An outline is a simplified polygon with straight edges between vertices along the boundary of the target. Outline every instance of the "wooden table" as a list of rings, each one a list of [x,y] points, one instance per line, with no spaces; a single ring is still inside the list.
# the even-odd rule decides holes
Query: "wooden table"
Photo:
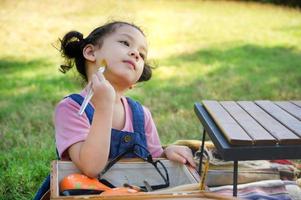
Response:
[[[201,122],[204,128],[202,140],[201,156],[203,154],[205,138],[207,132],[213,142],[219,153],[224,160],[234,161],[233,186],[233,196],[237,196],[237,183],[238,161],[245,160],[262,160],[285,159],[301,159],[301,101],[269,101],[265,100],[255,101],[217,101],[205,100],[200,103],[195,103],[194,108],[197,116]],[[202,163],[202,156],[199,163]],[[200,173],[202,164],[200,164]]]

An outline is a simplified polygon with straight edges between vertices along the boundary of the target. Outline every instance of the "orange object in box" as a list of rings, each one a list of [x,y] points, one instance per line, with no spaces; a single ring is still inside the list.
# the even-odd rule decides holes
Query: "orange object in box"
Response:
[[[82,174],[71,174],[67,176],[63,178],[63,179],[60,183],[60,191],[70,190],[75,189],[89,189],[103,191],[112,190],[109,187],[101,183],[96,179],[98,178],[90,178]]]

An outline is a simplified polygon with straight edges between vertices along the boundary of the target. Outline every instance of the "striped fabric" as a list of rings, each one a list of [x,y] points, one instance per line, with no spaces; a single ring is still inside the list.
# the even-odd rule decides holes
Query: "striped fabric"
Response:
[[[270,180],[265,180],[267,181],[262,181],[245,184],[242,184],[238,185],[238,197],[243,199],[250,200],[301,200],[301,190],[299,186],[297,185],[295,181]],[[224,186],[216,187],[211,187],[210,190],[211,191],[218,194],[223,195],[231,196],[232,194],[232,185],[228,185]]]

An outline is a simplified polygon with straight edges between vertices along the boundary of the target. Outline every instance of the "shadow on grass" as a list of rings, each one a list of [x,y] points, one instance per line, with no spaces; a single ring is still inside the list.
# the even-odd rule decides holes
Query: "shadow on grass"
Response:
[[[184,105],[187,109],[191,101],[197,101],[203,99],[229,99],[233,100],[244,99],[292,99],[301,98],[301,53],[292,48],[280,47],[265,47],[248,44],[227,49],[212,48],[199,50],[191,54],[185,54],[172,56],[165,59],[159,60],[159,64],[176,71],[173,75],[169,75],[167,69],[166,78],[160,73],[158,78],[156,76],[140,90],[144,96],[138,94],[138,98],[149,101],[166,99],[176,110],[178,106]],[[24,63],[17,61],[0,60],[0,73],[3,74],[1,80],[2,99],[10,99],[10,105],[21,101],[32,102],[39,100],[50,100],[54,104],[58,97],[59,90],[65,89],[68,90],[78,89],[78,84],[71,80],[63,76],[52,76],[48,74],[43,74],[34,78],[22,77],[21,80],[12,80],[10,74],[16,73],[20,71],[34,71],[44,67],[47,68],[52,67],[54,68],[53,64],[42,60],[36,60]],[[13,90],[20,90],[20,95],[11,95]],[[161,102],[163,109],[166,104]]]
[[[51,63],[44,59],[33,60],[29,62],[25,62],[9,59],[0,59],[0,71],[1,75],[0,84],[0,122],[0,138],[4,141],[0,143],[0,171],[3,172],[3,176],[0,175],[0,199],[2,194],[5,199],[32,199],[34,191],[36,191],[44,177],[49,173],[49,167],[50,161],[55,159],[54,131],[52,117],[55,105],[62,97],[62,92],[67,95],[69,91],[73,90],[77,85],[64,76],[55,74],[55,66]],[[48,73],[53,71],[54,73]],[[16,176],[18,181],[16,182]]]
[[[164,78],[164,75],[160,75],[161,78],[154,78],[153,83],[148,85],[145,93],[150,93],[151,96],[165,95],[171,102],[175,101],[179,106],[190,104],[194,101],[198,101],[204,99],[230,100],[255,99],[294,99],[301,98],[301,53],[292,48],[280,47],[263,47],[249,44],[226,49],[202,49],[191,54],[177,55],[158,61],[163,65],[173,71],[179,71],[169,77],[167,69],[166,76],[170,78]]]
[[[166,131],[169,129],[174,129],[173,124],[168,117],[172,115],[179,115],[185,119],[192,117],[190,113],[192,109],[193,103],[205,99],[227,100],[282,99],[301,99],[301,53],[294,48],[278,47],[265,47],[249,44],[227,48],[216,48],[202,49],[190,54],[175,55],[158,61],[166,70],[154,76],[152,81],[145,83],[143,87],[138,86],[131,94],[146,105],[150,105],[153,112],[162,117],[160,124],[167,124]],[[16,121],[27,118],[32,118],[30,124],[38,130],[37,132],[42,132],[39,128],[43,122],[40,118],[43,116],[49,117],[49,110],[53,111],[54,105],[63,97],[59,95],[66,95],[71,91],[79,91],[78,83],[76,83],[70,79],[63,76],[52,76],[46,73],[31,77],[21,76],[19,80],[11,79],[15,76],[9,76],[20,71],[38,71],[42,68],[54,68],[51,63],[41,60],[36,60],[26,63],[15,61],[0,60],[0,73],[3,74],[1,81],[1,92],[0,103],[3,105],[0,111],[0,121],[11,120]],[[30,112],[33,109],[32,115],[28,116],[26,112]],[[26,126],[24,133],[30,134]],[[187,125],[185,128],[189,130],[190,125],[186,121]],[[178,127],[181,129],[181,122]],[[18,90],[17,95],[14,91]],[[51,121],[48,120],[50,126]]]
[[[1,72],[12,72],[16,70],[21,70],[30,68],[31,70],[41,66],[42,65],[43,65],[46,63],[44,59],[39,59],[26,62],[24,61],[16,60],[12,58],[1,58],[0,61],[0,68]]]
[[[2,75],[0,82],[1,86],[0,91],[1,91],[0,102],[2,105],[0,111],[0,120],[4,120],[10,114],[21,113],[29,107],[35,108],[35,106],[39,104],[44,104],[47,102],[54,106],[61,97],[60,94],[64,91],[73,90],[78,87],[78,84],[64,76],[60,76],[55,74],[55,67],[53,63],[51,63],[44,59],[33,60],[28,62],[24,62],[13,60],[0,59],[0,72]],[[48,73],[48,71],[52,71],[53,73]]]
[[[44,145],[54,140],[53,137],[54,128],[52,119],[55,106],[63,97],[63,95],[67,95],[69,91],[75,90],[78,85],[63,75],[54,75],[56,69],[54,65],[46,60],[35,60],[28,62],[2,60],[0,62],[0,72],[2,75],[0,82],[1,86],[0,90],[1,94],[0,99],[0,138],[5,138],[6,142],[0,144],[0,149],[26,148],[30,145],[34,149],[49,148]],[[43,73],[42,69],[46,69],[46,71],[52,71],[52,67],[54,73],[52,74]],[[44,141],[47,137],[49,141]]]
[[[202,100],[208,99],[221,100],[245,100],[268,99],[274,100],[301,99],[301,57],[300,52],[292,48],[278,47],[264,47],[249,44],[226,48],[215,48],[201,49],[191,54],[184,54],[172,56],[158,61],[158,67],[154,72],[154,78],[149,82],[143,83],[143,86],[138,86],[131,92],[133,96],[151,108],[161,139],[165,143],[170,143],[180,138],[193,139],[200,139],[200,133],[198,127],[200,124],[193,111],[193,104]]]

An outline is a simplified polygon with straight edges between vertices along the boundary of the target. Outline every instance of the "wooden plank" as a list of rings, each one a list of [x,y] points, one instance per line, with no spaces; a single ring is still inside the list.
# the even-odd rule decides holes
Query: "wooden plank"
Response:
[[[236,103],[233,101],[223,101],[219,103],[228,111],[228,112],[237,122],[247,133],[253,140],[255,145],[272,145],[277,143],[277,140],[268,132],[244,110]]]
[[[260,124],[273,136],[277,139],[279,144],[300,144],[301,142],[301,141],[298,136],[297,136],[292,132],[271,116],[263,110],[253,102],[249,101],[238,101],[237,103],[246,111]]]
[[[291,101],[291,102],[300,107],[301,107],[301,101]]]
[[[275,101],[277,102],[273,102],[283,109],[289,113],[293,116],[297,118],[297,119],[301,121],[301,107],[300,107],[293,103],[286,101]]]
[[[282,109],[272,102],[267,100],[265,101],[256,101],[254,102],[276,119],[286,127],[298,136],[300,141],[301,133],[301,122]]]
[[[58,169],[57,166],[59,161],[55,160],[53,162],[52,160],[51,167],[52,165],[51,169],[51,173],[50,190],[51,191],[50,194],[51,198],[53,198],[57,196],[59,196],[58,182],[59,184],[57,177],[58,179],[58,172],[57,174]]]
[[[217,125],[219,127],[230,144],[235,145],[250,145],[254,144],[252,139],[229,114],[217,101],[212,101],[204,100],[203,103],[204,106],[211,116]]]

